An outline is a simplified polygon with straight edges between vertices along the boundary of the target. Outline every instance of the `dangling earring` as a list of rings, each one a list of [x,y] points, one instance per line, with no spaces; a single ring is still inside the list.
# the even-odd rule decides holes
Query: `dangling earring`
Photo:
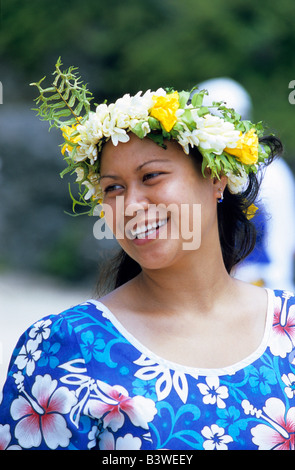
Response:
[[[222,188],[219,188],[220,194],[220,196],[217,200],[218,203],[222,203],[223,201],[223,195]]]

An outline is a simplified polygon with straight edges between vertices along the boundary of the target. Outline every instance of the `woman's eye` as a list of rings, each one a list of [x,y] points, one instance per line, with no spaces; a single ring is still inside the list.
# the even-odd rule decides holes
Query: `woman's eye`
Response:
[[[111,185],[106,187],[103,192],[106,194],[120,189],[123,187],[120,185],[114,184],[116,185]]]
[[[152,179],[162,174],[161,172],[152,172],[154,173],[149,173],[144,175],[143,180],[144,181]]]

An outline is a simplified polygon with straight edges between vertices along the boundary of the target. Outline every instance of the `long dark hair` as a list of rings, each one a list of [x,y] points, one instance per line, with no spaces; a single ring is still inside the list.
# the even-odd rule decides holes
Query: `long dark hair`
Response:
[[[281,141],[277,138],[273,136],[268,136],[261,139],[259,143],[269,146],[271,150],[270,156],[264,166],[260,168],[258,174],[250,173],[247,188],[241,193],[237,194],[233,194],[225,187],[223,202],[217,206],[219,235],[224,264],[228,273],[230,273],[233,267],[247,257],[255,247],[257,231],[252,219],[248,219],[247,214],[250,206],[256,202],[265,166],[269,165],[273,160],[281,154],[283,149]],[[141,271],[141,266],[121,249],[120,249],[113,259],[109,260],[107,264],[100,272],[100,277],[97,288],[97,294],[101,295],[122,285],[137,276]],[[200,171],[200,165],[202,161],[202,157],[197,148],[193,148],[190,154]]]

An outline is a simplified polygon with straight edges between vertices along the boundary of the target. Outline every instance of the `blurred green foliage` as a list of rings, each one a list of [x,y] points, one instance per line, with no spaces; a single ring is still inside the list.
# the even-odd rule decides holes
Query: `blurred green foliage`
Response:
[[[1,60],[23,73],[23,78],[35,81],[52,70],[58,55],[62,56],[65,66],[76,65],[94,93],[97,101],[107,98],[112,99],[124,93],[170,85],[179,88],[188,88],[200,81],[217,76],[230,76],[244,85],[251,95],[255,104],[255,119],[262,119],[277,131],[287,146],[287,159],[292,160],[295,137],[293,130],[294,107],[288,102],[288,84],[295,76],[295,54],[294,5],[292,0],[283,0],[279,2],[250,0],[245,1],[235,0],[124,0],[94,0],[63,2],[59,0],[32,0],[23,2],[19,0],[3,0],[2,5],[2,21],[0,51]]]

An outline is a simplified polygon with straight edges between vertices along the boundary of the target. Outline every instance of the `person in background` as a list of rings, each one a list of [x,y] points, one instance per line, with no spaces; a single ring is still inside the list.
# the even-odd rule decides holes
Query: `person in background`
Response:
[[[279,158],[266,168],[262,181],[257,205],[258,209],[253,220],[257,228],[257,239],[255,248],[249,256],[235,267],[232,272],[236,278],[259,285],[271,288],[283,288],[291,291],[295,291],[294,278],[295,231],[295,181],[291,170],[284,159]],[[253,107],[250,95],[241,84],[228,77],[221,77],[204,81],[198,85],[198,89],[206,89],[210,95],[204,97],[203,103],[208,105],[213,101],[224,101],[227,107],[232,107],[241,115],[242,119],[251,120]]]

